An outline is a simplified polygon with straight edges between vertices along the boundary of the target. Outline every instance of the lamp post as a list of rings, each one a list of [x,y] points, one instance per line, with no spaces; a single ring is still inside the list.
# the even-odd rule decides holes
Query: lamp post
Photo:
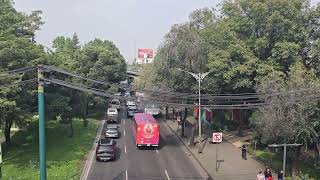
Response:
[[[285,179],[285,175],[286,161],[286,155],[287,147],[294,147],[303,145],[301,144],[293,143],[295,144],[289,144],[283,143],[285,144],[272,144],[267,146],[270,147],[275,147],[273,148],[280,147],[284,147],[283,158],[283,179]]]
[[[199,100],[198,98],[199,115],[198,119],[199,123],[199,141],[201,141],[202,134],[201,123],[200,114],[201,116],[201,83],[202,81],[208,74],[212,72],[212,71],[207,72],[203,73],[194,73],[184,70],[183,70],[179,68],[177,68],[177,70],[187,73],[193,76],[198,82],[198,96]]]

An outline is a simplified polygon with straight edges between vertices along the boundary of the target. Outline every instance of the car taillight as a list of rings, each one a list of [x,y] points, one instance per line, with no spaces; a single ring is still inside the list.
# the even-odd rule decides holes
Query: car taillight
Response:
[[[140,131],[142,129],[139,127],[138,126],[137,131]]]

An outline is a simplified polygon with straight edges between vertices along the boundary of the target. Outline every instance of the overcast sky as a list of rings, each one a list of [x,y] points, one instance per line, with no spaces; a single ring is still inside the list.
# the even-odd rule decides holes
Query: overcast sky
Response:
[[[189,15],[193,10],[205,7],[216,7],[222,0],[72,0],[15,0],[15,6],[18,11],[29,13],[33,10],[41,10],[43,13],[43,19],[45,23],[37,33],[37,41],[46,46],[50,47],[53,39],[59,35],[68,36],[72,36],[74,32],[78,33],[82,43],[88,42],[96,37],[113,41],[117,46],[128,62],[132,62],[133,58],[136,54],[137,48],[151,48],[156,49],[163,40],[164,35],[168,32],[173,24],[184,22],[187,20]],[[312,0],[312,5],[320,1],[320,0]]]

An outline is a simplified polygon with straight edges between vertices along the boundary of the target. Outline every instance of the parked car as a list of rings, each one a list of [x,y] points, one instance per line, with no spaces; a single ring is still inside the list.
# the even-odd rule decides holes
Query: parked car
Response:
[[[118,138],[119,136],[118,125],[114,124],[108,124],[105,131],[105,137],[108,138]]]
[[[106,118],[107,123],[117,123],[118,121],[119,116],[118,115],[118,110],[115,108],[111,108],[113,107],[109,108],[108,107]]]
[[[99,161],[108,161],[115,160],[116,143],[113,139],[107,138],[102,138],[97,142],[96,155],[96,160]]]
[[[112,99],[109,104],[109,107],[116,108],[118,110],[122,109],[121,108],[121,104],[119,99]]]
[[[153,115],[155,116],[160,114],[161,110],[159,106],[154,104],[148,104],[145,106],[144,113]]]

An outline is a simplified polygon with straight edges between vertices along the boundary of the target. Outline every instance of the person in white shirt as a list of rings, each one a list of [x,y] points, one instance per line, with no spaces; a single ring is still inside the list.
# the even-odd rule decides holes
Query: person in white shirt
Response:
[[[261,172],[263,171],[259,171],[259,172],[256,177],[256,180],[265,180],[265,175]]]

